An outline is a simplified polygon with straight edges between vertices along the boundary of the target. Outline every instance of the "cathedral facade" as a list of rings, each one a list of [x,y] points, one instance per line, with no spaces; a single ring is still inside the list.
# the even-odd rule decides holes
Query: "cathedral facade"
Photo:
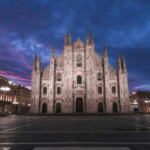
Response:
[[[53,44],[51,53],[50,64],[45,68],[41,69],[41,62],[40,55],[37,60],[37,55],[35,55],[32,73],[31,94],[31,103],[30,112],[33,113],[112,113],[114,112],[125,113],[129,112],[129,100],[128,81],[126,65],[124,57],[122,53],[121,59],[118,53],[118,68],[117,70],[108,63],[108,58],[106,46],[104,41],[104,55],[102,56],[96,53],[93,38],[92,31],[89,39],[87,31],[86,36],[86,43],[83,42],[78,38],[76,42],[72,43],[72,37],[70,32],[69,37],[69,41],[66,32],[64,46],[64,50],[62,54],[56,58],[54,54],[54,44]]]

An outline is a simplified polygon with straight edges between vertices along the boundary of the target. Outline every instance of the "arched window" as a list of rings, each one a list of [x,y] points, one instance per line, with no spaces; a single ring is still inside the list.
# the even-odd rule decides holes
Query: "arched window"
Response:
[[[114,85],[112,88],[112,93],[116,94],[114,93],[116,93],[116,87]]]
[[[77,84],[82,84],[82,78],[79,74],[77,77]]]
[[[102,94],[102,87],[98,87],[98,94]]]
[[[43,94],[47,94],[47,87],[44,87],[43,90]]]
[[[101,73],[98,73],[97,76],[97,80],[101,80]]]
[[[61,81],[61,74],[59,72],[57,75],[57,81]]]
[[[61,94],[61,88],[59,87],[57,87],[57,94]]]
[[[79,54],[77,57],[77,67],[81,67],[82,61],[81,56]]]

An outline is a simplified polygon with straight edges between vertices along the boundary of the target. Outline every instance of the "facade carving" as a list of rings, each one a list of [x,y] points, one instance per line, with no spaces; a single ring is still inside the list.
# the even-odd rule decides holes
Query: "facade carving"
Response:
[[[105,55],[101,56],[96,53],[93,38],[92,31],[91,33],[89,42],[88,32],[86,35],[86,43],[83,42],[78,38],[76,42],[72,44],[72,38],[70,32],[69,39],[69,43],[68,41],[67,32],[65,36],[64,49],[62,54],[56,58],[54,55],[54,43],[52,49],[50,63],[47,67],[42,70],[41,67],[41,58],[37,59],[37,55],[35,55],[32,73],[31,94],[31,108],[30,106],[31,113],[70,113],[75,113],[79,112],[88,113],[97,113],[102,112],[111,113],[116,112],[125,113],[129,112],[129,100],[128,81],[126,65],[124,56],[120,57],[118,53],[118,69],[113,68],[108,62],[108,58],[106,46],[104,41],[104,54]]]

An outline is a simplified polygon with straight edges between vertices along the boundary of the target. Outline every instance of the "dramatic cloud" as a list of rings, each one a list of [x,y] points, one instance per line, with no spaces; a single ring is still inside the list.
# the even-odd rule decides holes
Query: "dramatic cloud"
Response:
[[[73,43],[78,37],[85,42],[86,28],[93,30],[94,41],[97,53],[102,55],[103,51],[103,42],[105,38],[109,59],[109,63],[113,66],[117,64],[117,59],[118,51],[124,51],[128,72],[129,88],[130,92],[136,90],[150,90],[150,66],[149,68],[150,60],[149,58],[150,54],[150,10],[149,12],[150,4],[150,0],[106,0],[77,0],[73,1],[69,0],[59,0],[55,1],[51,0],[1,0],[0,9],[0,75],[4,76],[20,84],[23,84],[29,88],[31,84],[31,74],[35,52],[41,52],[42,63],[46,66],[49,64],[52,44],[53,39],[55,44],[55,53],[57,57],[63,50],[65,30],[69,31],[71,28]]]

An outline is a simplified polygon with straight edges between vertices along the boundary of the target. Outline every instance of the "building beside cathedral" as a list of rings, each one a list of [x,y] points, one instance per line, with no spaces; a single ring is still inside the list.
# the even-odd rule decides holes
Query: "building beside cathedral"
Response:
[[[37,55],[35,55],[32,73],[31,94],[31,105],[30,109],[31,113],[100,113],[111,113],[116,112],[125,113],[129,112],[129,101],[128,80],[125,59],[122,53],[121,59],[118,54],[118,68],[117,70],[108,63],[108,58],[106,46],[104,41],[104,55],[102,56],[96,53],[93,38],[92,31],[90,37],[89,41],[88,32],[86,34],[86,43],[83,42],[78,38],[76,42],[72,43],[72,37],[70,32],[69,37],[69,42],[66,32],[64,46],[64,50],[62,54],[56,58],[54,54],[54,44],[53,44],[51,53],[50,64],[45,68],[41,69],[41,62],[40,55],[37,60]]]

